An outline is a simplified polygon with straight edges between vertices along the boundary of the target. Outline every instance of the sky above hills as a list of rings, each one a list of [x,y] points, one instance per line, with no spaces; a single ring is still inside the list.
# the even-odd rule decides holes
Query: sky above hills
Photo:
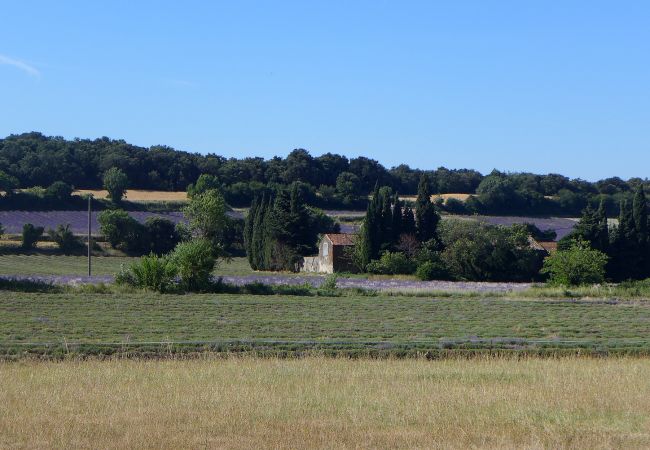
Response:
[[[234,2],[164,1],[26,1],[2,3],[3,24],[0,28],[0,136],[32,130],[68,138],[110,136],[144,146],[163,144],[189,151],[239,157],[285,155],[294,148],[307,148],[314,156],[326,152],[369,156],[389,167],[403,163],[420,168],[446,167],[559,173],[591,180],[609,176],[650,177],[650,3],[626,1],[517,2],[513,1],[402,2],[382,1],[283,2],[279,1]]]

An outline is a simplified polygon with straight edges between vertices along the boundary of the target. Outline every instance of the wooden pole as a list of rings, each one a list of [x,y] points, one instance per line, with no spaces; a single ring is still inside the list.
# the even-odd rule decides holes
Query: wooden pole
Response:
[[[88,196],[88,252],[88,276],[90,277],[92,272],[91,271],[92,267],[91,258],[92,240],[91,235],[91,219],[92,221],[91,212],[91,206],[92,196]]]

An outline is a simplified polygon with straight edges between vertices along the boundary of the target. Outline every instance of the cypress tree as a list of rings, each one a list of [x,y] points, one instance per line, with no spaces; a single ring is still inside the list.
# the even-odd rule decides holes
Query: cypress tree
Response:
[[[421,176],[418,188],[418,193],[416,203],[416,223],[419,242],[425,242],[431,240],[436,236],[437,226],[440,219],[431,200],[431,195],[429,179],[426,173]]]
[[[249,210],[245,220],[244,233],[244,244],[246,253],[250,266],[253,267],[253,255],[252,251],[253,245],[253,234],[255,217],[257,212],[258,204],[258,199],[256,195],[252,201],[251,206]]]
[[[650,274],[650,256],[649,247],[648,224],[648,220],[647,201],[642,184],[635,193],[633,201],[633,217],[637,244],[636,249],[637,273],[636,278],[647,278]]]
[[[596,212],[588,205],[583,211],[581,218],[574,230],[574,234],[590,244],[591,247],[595,248],[598,244],[600,226],[599,219]]]
[[[397,243],[402,233],[402,225],[403,219],[401,202],[400,201],[397,192],[393,199],[393,205],[391,226],[393,235],[393,244]]]
[[[371,200],[368,204],[367,211],[360,232],[358,255],[360,269],[365,271],[366,267],[373,258],[373,242],[376,235],[376,218],[374,209],[375,207],[375,202]]]
[[[394,241],[394,237],[392,227],[392,215],[391,198],[388,192],[383,191],[381,197],[381,233],[380,250],[388,250],[391,248]]]
[[[251,267],[255,270],[264,270],[263,261],[264,237],[264,218],[267,207],[267,198],[264,194],[256,209],[256,213],[254,217],[251,244]]]
[[[647,201],[642,184],[635,193],[633,201],[633,215],[635,231],[637,235],[637,239],[640,244],[645,245],[648,240],[648,220]]]
[[[632,210],[627,199],[621,202],[618,226],[615,232],[611,250],[612,259],[609,266],[609,270],[614,278],[618,280],[622,280],[636,278],[636,263],[637,247],[635,225]]]
[[[410,206],[406,206],[403,213],[402,230],[402,234],[407,234],[416,235],[416,226],[415,219],[413,211]]]
[[[265,270],[275,270],[274,263],[275,260],[274,249],[276,241],[276,237],[279,232],[275,218],[276,214],[275,208],[277,203],[277,192],[276,194],[276,198],[270,197],[266,206],[262,220],[262,228],[261,255],[262,265]]]
[[[609,251],[609,229],[607,216],[605,202],[602,198],[596,214],[597,217],[598,225],[597,244],[593,247],[606,253]]]

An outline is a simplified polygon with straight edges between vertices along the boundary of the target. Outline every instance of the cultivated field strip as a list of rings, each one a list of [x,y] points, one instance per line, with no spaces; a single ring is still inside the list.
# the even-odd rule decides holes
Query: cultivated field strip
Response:
[[[62,224],[64,225],[69,224],[73,232],[77,234],[83,234],[87,233],[87,228],[88,220],[86,211],[0,211],[0,223],[4,228],[6,233],[13,234],[20,234],[24,224],[30,223],[36,226],[41,226],[46,229],[53,229]],[[184,221],[183,213],[179,212],[155,213],[143,211],[130,211],[128,214],[140,222],[143,222],[150,217],[161,217],[172,221],[176,223]],[[99,234],[99,224],[97,220],[98,211],[94,211],[92,214],[91,224],[93,234]]]
[[[190,352],[203,351],[223,352],[252,351],[264,352],[317,350],[336,353],[376,352],[395,355],[448,350],[454,352],[503,350],[536,352],[618,352],[638,354],[650,354],[650,302],[611,303],[591,301],[577,302],[487,298],[483,299],[446,299],[403,297],[299,297],[235,295],[77,294],[37,294],[13,293],[0,297],[0,350],[4,355],[81,353],[85,354]]]

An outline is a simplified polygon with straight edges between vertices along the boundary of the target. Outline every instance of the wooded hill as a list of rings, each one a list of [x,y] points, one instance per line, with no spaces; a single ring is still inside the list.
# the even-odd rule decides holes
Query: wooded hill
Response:
[[[616,214],[621,200],[632,196],[632,192],[641,184],[650,189],[649,180],[610,178],[593,183],[556,174],[506,173],[495,171],[487,175],[468,169],[449,169],[421,170],[402,165],[388,169],[375,160],[364,157],[351,158],[331,153],[313,157],[304,149],[293,150],[286,158],[276,157],[268,160],[258,157],[228,158],[215,154],[204,155],[177,150],[166,146],[139,147],[120,140],[106,138],[66,140],[60,137],[48,137],[36,131],[0,139],[0,170],[16,181],[19,187],[48,186],[57,181],[62,181],[76,188],[101,188],[103,174],[111,167],[118,167],[128,176],[130,189],[183,191],[203,173],[216,176],[227,201],[234,206],[248,206],[254,197],[266,191],[274,191],[277,186],[300,182],[306,201],[324,207],[366,208],[368,194],[376,184],[388,186],[402,195],[415,195],[420,177],[425,172],[431,184],[430,189],[433,194],[452,193],[476,194],[464,202],[450,199],[439,207],[458,213],[525,214],[543,215],[548,214],[577,215],[588,205],[596,207],[604,200],[610,214]]]

